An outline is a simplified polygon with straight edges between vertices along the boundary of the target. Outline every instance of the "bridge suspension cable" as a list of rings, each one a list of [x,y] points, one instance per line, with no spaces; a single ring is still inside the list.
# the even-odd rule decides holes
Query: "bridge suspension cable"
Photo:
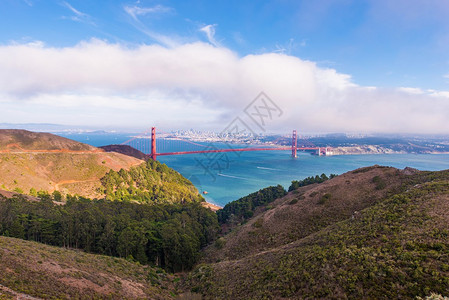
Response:
[[[156,128],[152,127],[151,129],[138,136],[133,137],[122,144],[123,145],[128,145],[146,154],[155,161],[158,156],[179,155],[205,153],[234,152],[257,151],[291,150],[292,157],[297,158],[297,151],[311,150],[316,151],[316,155],[326,155],[328,151],[328,147],[323,148],[310,146],[306,147],[298,147],[297,142],[297,131],[293,129],[291,144],[290,146],[278,146],[268,147],[264,145],[260,147],[246,147],[236,148],[230,147],[222,149],[219,148],[210,144],[202,144],[186,139],[178,137],[169,137],[157,138],[156,133]]]

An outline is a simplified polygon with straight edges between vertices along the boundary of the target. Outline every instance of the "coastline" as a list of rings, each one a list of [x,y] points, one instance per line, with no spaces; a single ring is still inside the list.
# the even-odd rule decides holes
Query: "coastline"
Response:
[[[208,208],[213,211],[219,211],[217,210],[224,208],[222,207],[217,205],[206,201],[202,202],[201,201],[202,206]]]
[[[359,155],[382,154],[449,154],[449,152],[445,151],[425,151],[421,152],[411,151],[396,151],[389,148],[371,145],[366,145],[364,146],[360,146],[338,147],[332,148],[330,156],[343,155]]]

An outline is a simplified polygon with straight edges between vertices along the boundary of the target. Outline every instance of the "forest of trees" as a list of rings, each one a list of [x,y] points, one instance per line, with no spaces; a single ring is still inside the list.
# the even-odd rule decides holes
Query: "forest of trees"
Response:
[[[198,259],[200,249],[215,239],[219,228],[216,214],[197,203],[149,205],[121,201],[93,200],[69,196],[65,205],[54,204],[51,197],[44,197],[39,201],[31,202],[16,196],[9,199],[0,199],[0,234],[7,236],[30,240],[58,246],[82,249],[88,252],[121,257],[136,260],[143,264],[150,264],[162,267],[169,271],[181,271],[190,269]]]
[[[150,159],[144,164],[130,168],[129,172],[123,169],[119,171],[110,170],[101,180],[105,193],[106,199],[111,200],[127,201],[132,200],[144,203],[180,203],[200,202],[205,200],[190,181],[174,170],[156,161]]]
[[[221,224],[230,222],[231,216],[233,217],[232,223],[237,222],[241,222],[253,216],[254,210],[258,207],[264,205],[273,201],[278,198],[283,197],[287,193],[281,185],[272,186],[262,189],[257,192],[248,195],[237,200],[231,202],[225,205],[224,208],[218,211],[217,212],[218,219]]]
[[[300,187],[301,187],[316,183],[321,183],[328,180],[333,178],[337,176],[336,174],[331,174],[329,177],[324,173],[320,175],[322,176],[317,175],[308,177],[302,180],[296,181],[297,180],[292,181],[292,182],[288,190],[289,192],[297,189]]]

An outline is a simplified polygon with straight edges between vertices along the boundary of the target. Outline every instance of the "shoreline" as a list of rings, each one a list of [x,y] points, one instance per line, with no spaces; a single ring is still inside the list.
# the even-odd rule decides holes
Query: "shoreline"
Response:
[[[220,206],[206,201],[203,202],[201,202],[202,206],[208,208],[213,211],[219,211],[217,210],[224,208]]]
[[[330,156],[349,155],[404,155],[408,154],[421,155],[448,155],[449,153],[449,152],[428,152],[424,153],[408,152],[344,152],[340,153],[334,153],[326,156]]]

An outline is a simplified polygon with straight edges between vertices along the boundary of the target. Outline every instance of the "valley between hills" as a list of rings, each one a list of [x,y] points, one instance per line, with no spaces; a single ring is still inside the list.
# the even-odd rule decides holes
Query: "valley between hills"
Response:
[[[204,207],[204,200],[192,183],[170,168],[157,162],[147,161],[126,154],[106,151],[121,151],[116,148],[100,149],[52,135],[19,130],[0,130],[0,236],[0,299],[316,299],[415,299],[419,297],[431,299],[448,299],[449,293],[449,171],[427,172],[408,168],[401,170],[384,166],[373,166],[355,170],[339,175],[323,174],[292,182],[288,191],[281,186],[271,186],[229,203],[216,212]]]

